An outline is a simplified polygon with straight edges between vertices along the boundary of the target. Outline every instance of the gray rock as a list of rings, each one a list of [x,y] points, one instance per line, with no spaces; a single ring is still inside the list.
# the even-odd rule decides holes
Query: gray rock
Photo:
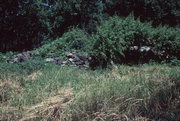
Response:
[[[76,57],[76,53],[72,52],[66,52],[64,53],[66,57],[71,58],[75,58]]]
[[[56,57],[52,58],[46,58],[45,61],[47,62],[51,62],[61,65],[63,62],[60,58]]]
[[[131,51],[135,51],[133,50],[137,51],[138,50],[138,46],[132,46],[129,48]]]
[[[46,58],[45,61],[48,62],[54,62],[54,58]]]
[[[149,52],[151,49],[151,47],[144,46],[140,48],[140,52]]]
[[[70,52],[66,52],[64,53],[67,58],[68,56],[68,59],[66,63],[63,63],[63,65],[74,65],[78,67],[83,68],[84,67],[85,68],[89,67],[90,56],[89,58],[88,54],[85,53],[81,54],[83,53]]]
[[[26,52],[20,53],[16,55],[15,55],[11,58],[7,60],[7,62],[14,63],[19,63],[30,60],[32,56],[32,52],[28,51]]]
[[[83,61],[78,61],[74,63],[78,66],[79,65],[84,65],[86,63]]]

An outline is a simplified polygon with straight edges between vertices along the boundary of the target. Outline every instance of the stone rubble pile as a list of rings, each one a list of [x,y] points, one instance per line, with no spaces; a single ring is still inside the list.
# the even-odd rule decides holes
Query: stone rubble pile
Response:
[[[64,54],[67,58],[67,60],[64,60],[58,57],[54,57],[48,58],[45,59],[45,62],[49,62],[57,64],[63,66],[67,65],[69,66],[73,65],[71,66],[76,66],[80,68],[89,68],[89,64],[90,56],[89,58],[88,54],[85,54],[73,52],[65,52]],[[35,60],[32,55],[33,55],[31,51],[26,51],[28,52],[23,52],[15,55],[12,57],[8,59],[7,60],[8,63],[14,63],[18,64],[23,62],[31,60]]]
[[[71,65],[76,66],[80,68],[89,68],[89,63],[90,57],[86,54],[82,54],[74,52],[65,52],[64,54],[67,58],[68,59],[64,61],[61,59],[56,57],[54,58],[46,58],[45,61],[48,62],[52,62],[63,66],[67,65]]]
[[[26,51],[28,52],[23,52],[13,56],[12,58],[7,59],[7,62],[10,63],[19,63],[24,62],[30,60],[30,59],[32,56],[32,52],[30,51]]]
[[[46,58],[44,61],[48,63],[54,63],[63,66],[67,65],[70,66],[74,66],[80,68],[84,68],[86,69],[90,67],[90,64],[92,67],[93,62],[90,56],[86,53],[81,53],[73,52],[67,51],[69,52],[65,52],[64,55],[67,59],[66,60],[60,59],[62,58],[56,57]],[[141,61],[147,62],[151,59],[155,58],[155,60],[157,56],[166,56],[167,59],[169,56],[164,54],[166,53],[162,51],[157,51],[155,48],[147,46],[141,46],[143,47],[135,46],[131,46],[128,50],[126,54],[127,54],[127,58],[126,61],[130,60],[135,62],[139,62],[139,57],[143,55],[144,56],[144,60]],[[26,51],[28,52],[23,52],[15,55],[7,60],[8,63],[16,63],[18,64],[27,61],[31,60],[36,61],[35,56],[31,51]]]

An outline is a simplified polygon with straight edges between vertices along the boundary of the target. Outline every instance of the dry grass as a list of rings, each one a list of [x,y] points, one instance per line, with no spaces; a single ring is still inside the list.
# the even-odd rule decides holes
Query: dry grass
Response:
[[[38,71],[36,72],[34,72],[26,77],[25,80],[30,80],[34,81],[35,80],[40,76],[42,75],[42,72]]]
[[[8,85],[12,87],[13,88],[20,88],[20,84],[13,82],[10,80],[1,80],[0,85],[1,88]]]
[[[70,105],[73,100],[73,93],[71,88],[68,88],[59,90],[58,91],[57,95],[51,96],[50,96],[45,100],[40,103],[37,104],[32,106],[27,106],[23,107],[22,111],[19,117],[20,119],[17,118],[16,120],[14,117],[14,120],[23,121],[33,121],[38,119],[45,120],[49,119],[50,118],[54,120],[58,120],[57,119],[61,121],[64,119],[65,115],[63,114],[66,110],[66,108]],[[11,115],[12,112],[14,112],[18,111],[17,107],[15,107],[3,106],[1,110],[3,113],[4,114]],[[2,121],[7,119],[7,117],[2,117],[4,116],[0,117],[2,120]],[[11,116],[11,120],[13,119]]]
[[[46,119],[47,118],[54,116],[54,117],[58,115],[61,115],[55,118],[57,119],[58,117],[60,121],[63,117],[62,114],[63,116],[63,111],[65,111],[67,106],[71,103],[73,99],[72,96],[73,92],[72,94],[72,89],[63,89],[58,91],[58,95],[50,97],[42,102],[37,104],[33,106],[24,108],[25,111],[23,115],[23,118],[20,119],[20,121],[33,120],[37,119],[38,118]],[[54,114],[56,109],[61,110],[60,113],[60,114]],[[55,112],[57,113],[57,111]]]
[[[10,99],[16,97],[14,96],[19,96],[23,95],[24,91],[24,90],[20,85],[18,82],[13,82],[10,80],[3,80],[5,81],[1,81],[0,84],[0,100],[1,104],[8,103],[8,102]]]

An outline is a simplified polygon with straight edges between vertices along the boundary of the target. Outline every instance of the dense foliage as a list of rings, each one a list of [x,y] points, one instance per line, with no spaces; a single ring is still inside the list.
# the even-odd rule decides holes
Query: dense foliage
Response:
[[[93,0],[89,1],[85,0],[54,0],[56,1],[49,0],[43,1],[45,0],[1,0],[0,5],[0,34],[1,38],[0,43],[0,51],[5,52],[11,50],[15,51],[19,51],[35,48],[33,47],[38,47],[45,42],[53,40],[56,38],[61,36],[70,26],[77,25],[84,29],[88,32],[92,32],[96,31],[96,25],[100,22],[106,19],[110,16],[115,14],[121,16],[126,16],[130,13],[133,12],[136,17],[140,17],[141,21],[148,20],[152,20],[154,25],[163,24],[167,24],[171,26],[179,26],[180,20],[180,5],[179,0],[170,0],[172,1],[164,0],[159,1],[155,0],[146,1],[148,0]]]
[[[94,39],[95,43],[93,47],[93,50],[91,54],[94,60],[95,60],[98,62],[106,64],[106,63],[111,61],[111,60],[115,61],[120,62],[124,61],[126,56],[128,56],[124,53],[130,48],[130,46],[144,46],[148,44],[146,41],[148,37],[148,29],[151,27],[144,24],[139,21],[140,20],[136,20],[132,17],[130,16],[125,19],[121,19],[118,17],[113,17],[108,20],[105,22],[103,22],[99,27],[98,25],[97,31],[94,36],[95,36]]]
[[[93,45],[93,42],[90,41],[90,35],[86,32],[83,30],[76,27],[77,28],[71,28],[70,30],[63,34],[61,38],[59,38],[48,44],[43,45],[41,48],[34,50],[34,54],[43,57],[60,57],[64,56],[64,52],[67,51],[73,51],[86,52],[86,53],[90,51]]]
[[[160,26],[156,28],[152,27],[151,23],[143,23],[138,19],[133,18],[135,17],[129,16],[124,19],[115,16],[104,22],[99,26],[97,27],[97,31],[94,35],[94,39],[95,43],[93,46],[93,49],[91,54],[94,59],[97,63],[102,63],[106,64],[106,63],[111,61],[111,60],[119,62],[126,62],[126,64],[129,60],[138,61],[136,62],[141,61],[145,59],[151,60],[162,61],[168,61],[173,59],[174,58],[180,59],[180,29],[178,28],[173,28],[166,26]],[[145,47],[150,48],[152,53],[145,55],[142,53],[135,53],[129,52],[131,47],[137,46],[139,51],[141,47]]]
[[[151,25],[153,24],[148,22],[143,23],[138,19],[136,19],[131,15],[125,18],[121,18],[117,16],[111,17],[107,20],[100,23],[97,27],[96,31],[92,34],[88,34],[86,31],[76,27],[70,29],[66,32],[61,37],[50,43],[45,45],[40,48],[35,50],[35,54],[39,55],[42,57],[62,57],[65,51],[76,51],[89,53],[91,57],[91,66],[97,66],[106,67],[108,63],[114,62],[117,63],[130,63],[128,64],[137,63],[135,64],[150,62],[148,61],[165,62],[169,62],[180,59],[180,29],[176,27],[177,28],[173,28],[168,26],[159,26],[155,28]],[[132,50],[135,46],[136,50]]]
[[[152,20],[154,25],[160,24],[160,23],[164,24],[168,24],[172,26],[179,24],[180,20],[180,1],[178,0],[109,0],[111,4],[108,4],[109,9],[107,9],[107,11],[110,10],[111,15],[112,14],[117,13],[115,14],[126,16],[131,12],[132,12],[137,16],[141,18],[141,20]]]

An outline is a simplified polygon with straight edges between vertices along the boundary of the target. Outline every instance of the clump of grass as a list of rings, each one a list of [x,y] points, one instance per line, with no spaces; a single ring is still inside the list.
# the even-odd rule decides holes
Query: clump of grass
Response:
[[[75,97],[75,102],[72,104],[71,111],[73,110],[74,118],[78,120],[88,120],[93,119],[106,120],[110,120],[114,119],[121,120],[128,118],[130,120],[134,120],[139,117],[144,117],[156,120],[161,119],[168,118],[175,121],[178,117],[177,112],[173,112],[173,110],[177,110],[180,103],[178,102],[180,94],[178,90],[179,87],[174,87],[175,85],[171,78],[172,74],[175,75],[175,79],[178,80],[180,79],[177,75],[179,74],[178,68],[172,68],[165,66],[155,66],[133,67],[121,66],[117,68],[103,74],[99,75],[93,79],[86,75],[86,81],[80,85],[78,85],[78,91]],[[170,115],[173,114],[173,116]]]

